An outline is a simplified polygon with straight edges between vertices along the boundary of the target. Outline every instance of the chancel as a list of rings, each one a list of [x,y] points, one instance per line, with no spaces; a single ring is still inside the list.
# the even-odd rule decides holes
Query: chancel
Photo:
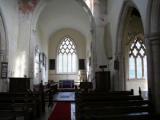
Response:
[[[160,0],[0,0],[0,91],[0,120],[159,120],[160,118],[160,28]]]

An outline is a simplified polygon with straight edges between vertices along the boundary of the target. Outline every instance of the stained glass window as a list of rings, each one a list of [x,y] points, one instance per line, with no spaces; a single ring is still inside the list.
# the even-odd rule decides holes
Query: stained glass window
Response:
[[[68,37],[64,37],[64,38],[60,44],[58,48],[57,61],[57,72],[60,73],[73,73],[77,72],[77,56],[76,47],[73,41],[70,37],[66,36]]]
[[[142,40],[140,39],[135,38],[134,42],[131,44],[129,54],[129,79],[143,79],[141,78],[147,79],[147,69],[146,54],[146,49],[144,44]]]

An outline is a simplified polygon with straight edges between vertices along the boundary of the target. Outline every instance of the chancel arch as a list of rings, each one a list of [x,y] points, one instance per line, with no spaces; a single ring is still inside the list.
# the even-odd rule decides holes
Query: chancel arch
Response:
[[[49,48],[49,59],[51,59],[55,60],[54,65],[55,63],[55,68],[51,70],[49,70],[49,80],[53,80],[56,82],[60,81],[58,80],[63,80],[67,79],[74,80],[78,82],[79,80],[79,73],[78,75],[79,69],[79,60],[82,59],[86,60],[86,47],[87,43],[85,38],[83,34],[80,32],[74,29],[70,28],[65,28],[63,29],[62,29],[53,34],[50,38],[48,46]],[[72,62],[72,64],[69,63]],[[74,61],[74,65],[73,63]]]

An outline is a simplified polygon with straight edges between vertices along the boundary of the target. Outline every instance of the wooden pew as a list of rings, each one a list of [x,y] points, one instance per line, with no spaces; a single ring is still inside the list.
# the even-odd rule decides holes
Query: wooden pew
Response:
[[[43,111],[44,113],[45,109],[45,105],[47,102],[49,108],[50,107],[53,105],[53,96],[56,92],[57,93],[58,90],[57,89],[58,86],[57,83],[48,83],[47,85],[43,85],[41,82],[39,85],[34,86],[34,93],[39,94],[41,101],[41,102],[43,106],[41,111]]]
[[[8,114],[12,113],[13,114],[14,112],[15,117],[24,117],[25,120],[30,120],[38,116],[38,113],[40,116],[40,113],[38,111],[40,110],[39,106],[40,107],[38,100],[33,96],[29,96],[25,93],[0,93],[0,112],[5,113]],[[1,116],[2,114],[0,113],[0,114]]]
[[[12,93],[14,103],[13,108],[14,106],[14,110],[16,113],[16,117],[24,117],[25,120],[30,120],[30,119],[32,120],[35,116],[36,109],[35,108],[36,104],[32,98],[33,97],[28,96],[27,93]]]
[[[101,107],[106,106],[147,106],[151,103],[150,102],[149,100],[130,100],[128,101],[105,101],[101,102],[97,101],[86,101],[78,104],[78,107],[82,107],[86,106],[93,107],[97,106]]]
[[[143,114],[129,114],[115,115],[105,115],[101,116],[93,115],[93,114],[89,116],[88,115],[84,116],[77,120],[153,120],[150,114],[146,113],[141,113]]]
[[[33,113],[34,117],[40,117],[40,116],[42,112],[42,104],[44,101],[45,100],[42,101],[42,99],[41,94],[40,94],[36,92],[30,91],[32,90],[27,90],[27,95],[30,99],[29,98],[28,103],[32,103],[30,104],[33,110],[34,110],[34,115]]]
[[[77,120],[100,120],[142,120],[148,120],[151,118],[150,111],[150,105],[149,107],[150,102],[147,100],[142,100],[144,99],[140,96],[142,95],[134,96],[136,95],[131,95],[126,92],[128,94],[121,94],[121,92],[114,92],[117,94],[111,93],[106,93],[108,94],[100,93],[90,93],[85,94],[83,93],[77,94],[76,97],[77,102],[76,106]]]
[[[146,112],[146,114],[149,110],[149,107],[147,106],[105,106],[101,107],[97,106],[95,107],[91,107],[85,106],[87,107],[84,107],[79,111],[88,115],[93,115],[91,114],[98,115],[108,115],[106,114],[111,115],[124,114],[137,113]]]
[[[101,95],[105,95],[105,94],[109,95],[107,94],[118,95],[134,95],[134,90],[132,89],[128,91],[107,91],[109,92],[103,91],[99,91],[93,90],[95,91],[90,91],[87,93],[83,92],[82,94],[92,94],[97,95],[95,94]]]
[[[9,93],[1,92],[0,95],[0,120],[16,120],[16,115],[14,110],[13,105],[12,97]]]
[[[89,97],[87,96],[92,96],[95,97],[93,96],[97,97],[101,96],[99,97],[104,96],[110,96],[108,95],[113,96],[113,95],[115,96],[119,95],[117,96],[130,96],[128,95],[132,96],[134,93],[135,92],[131,89],[130,91],[113,91],[107,92],[97,91],[83,92],[76,92],[76,98],[80,98],[78,97],[82,98],[86,96]],[[140,94],[139,96],[141,96]]]
[[[16,117],[15,112],[9,109],[10,110],[0,110],[0,120],[16,120]]]
[[[139,120],[143,119],[147,120],[151,118],[151,114],[148,112],[150,108],[147,106],[127,106],[121,107],[123,106],[111,107],[104,106],[99,108],[88,107],[80,108],[82,109],[77,112],[81,113],[77,116],[78,119],[76,120],[92,120],[90,119],[95,120],[125,120],[123,119],[130,120],[137,120],[135,119]]]
[[[56,88],[52,87],[48,90],[48,107],[52,107],[53,105],[53,95],[56,94],[57,90],[57,86]]]
[[[79,101],[102,101],[100,102],[105,101],[110,101],[108,100],[113,101],[115,101],[120,100],[118,101],[129,100],[143,100],[143,98],[141,96],[137,95],[128,95],[130,96],[126,95],[128,96],[124,95],[110,95],[112,94],[108,95],[102,95],[104,96],[100,95],[93,95],[87,94],[89,95],[82,95],[77,97],[76,100]]]
[[[111,115],[111,114],[114,115],[130,114],[132,113],[133,115],[133,113],[136,114],[140,114],[147,113],[149,116],[150,108],[148,105],[132,105],[134,106],[130,105],[113,105],[113,103],[109,105],[108,104],[106,105],[107,104],[102,105],[101,103],[101,105],[97,104],[92,105],[88,105],[82,106],[84,105],[77,106],[79,107],[78,114],[79,112],[81,117],[85,115],[85,116],[89,116],[94,115],[98,116]]]

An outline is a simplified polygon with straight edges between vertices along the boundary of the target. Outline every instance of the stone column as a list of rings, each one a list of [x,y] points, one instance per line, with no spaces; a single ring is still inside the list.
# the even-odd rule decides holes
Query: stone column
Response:
[[[106,70],[108,69],[109,71],[109,61],[107,58],[107,57],[110,58],[113,57],[109,54],[111,56],[106,56],[105,52],[106,50],[105,51],[105,46],[107,46],[105,43],[107,39],[107,38],[104,37],[106,33],[105,30],[105,26],[107,22],[106,18],[105,20],[106,14],[106,13],[104,9],[106,7],[105,4],[102,4],[106,1],[104,0],[94,0],[94,7],[93,14],[95,22],[95,39],[93,47],[95,56],[94,56],[96,61],[93,62],[97,62],[93,65],[95,65],[95,69],[94,73],[95,72],[101,71],[99,67],[99,66],[104,65],[108,65]],[[111,46],[112,48],[111,39],[108,39],[109,40],[111,40],[107,43],[111,43],[108,46],[111,48],[106,48],[109,49],[109,51],[112,51]],[[108,28],[111,26],[106,26],[107,30],[108,32],[109,30]],[[106,84],[102,82],[104,81],[99,82],[103,84]],[[95,80],[95,84],[99,84],[96,82]],[[95,76],[96,78],[96,73]]]
[[[148,80],[149,92],[149,96],[152,102],[153,107],[154,111],[154,112],[159,113],[160,113],[160,33],[155,33],[153,34],[152,34],[148,36],[147,37],[148,49],[147,54],[148,52]]]

